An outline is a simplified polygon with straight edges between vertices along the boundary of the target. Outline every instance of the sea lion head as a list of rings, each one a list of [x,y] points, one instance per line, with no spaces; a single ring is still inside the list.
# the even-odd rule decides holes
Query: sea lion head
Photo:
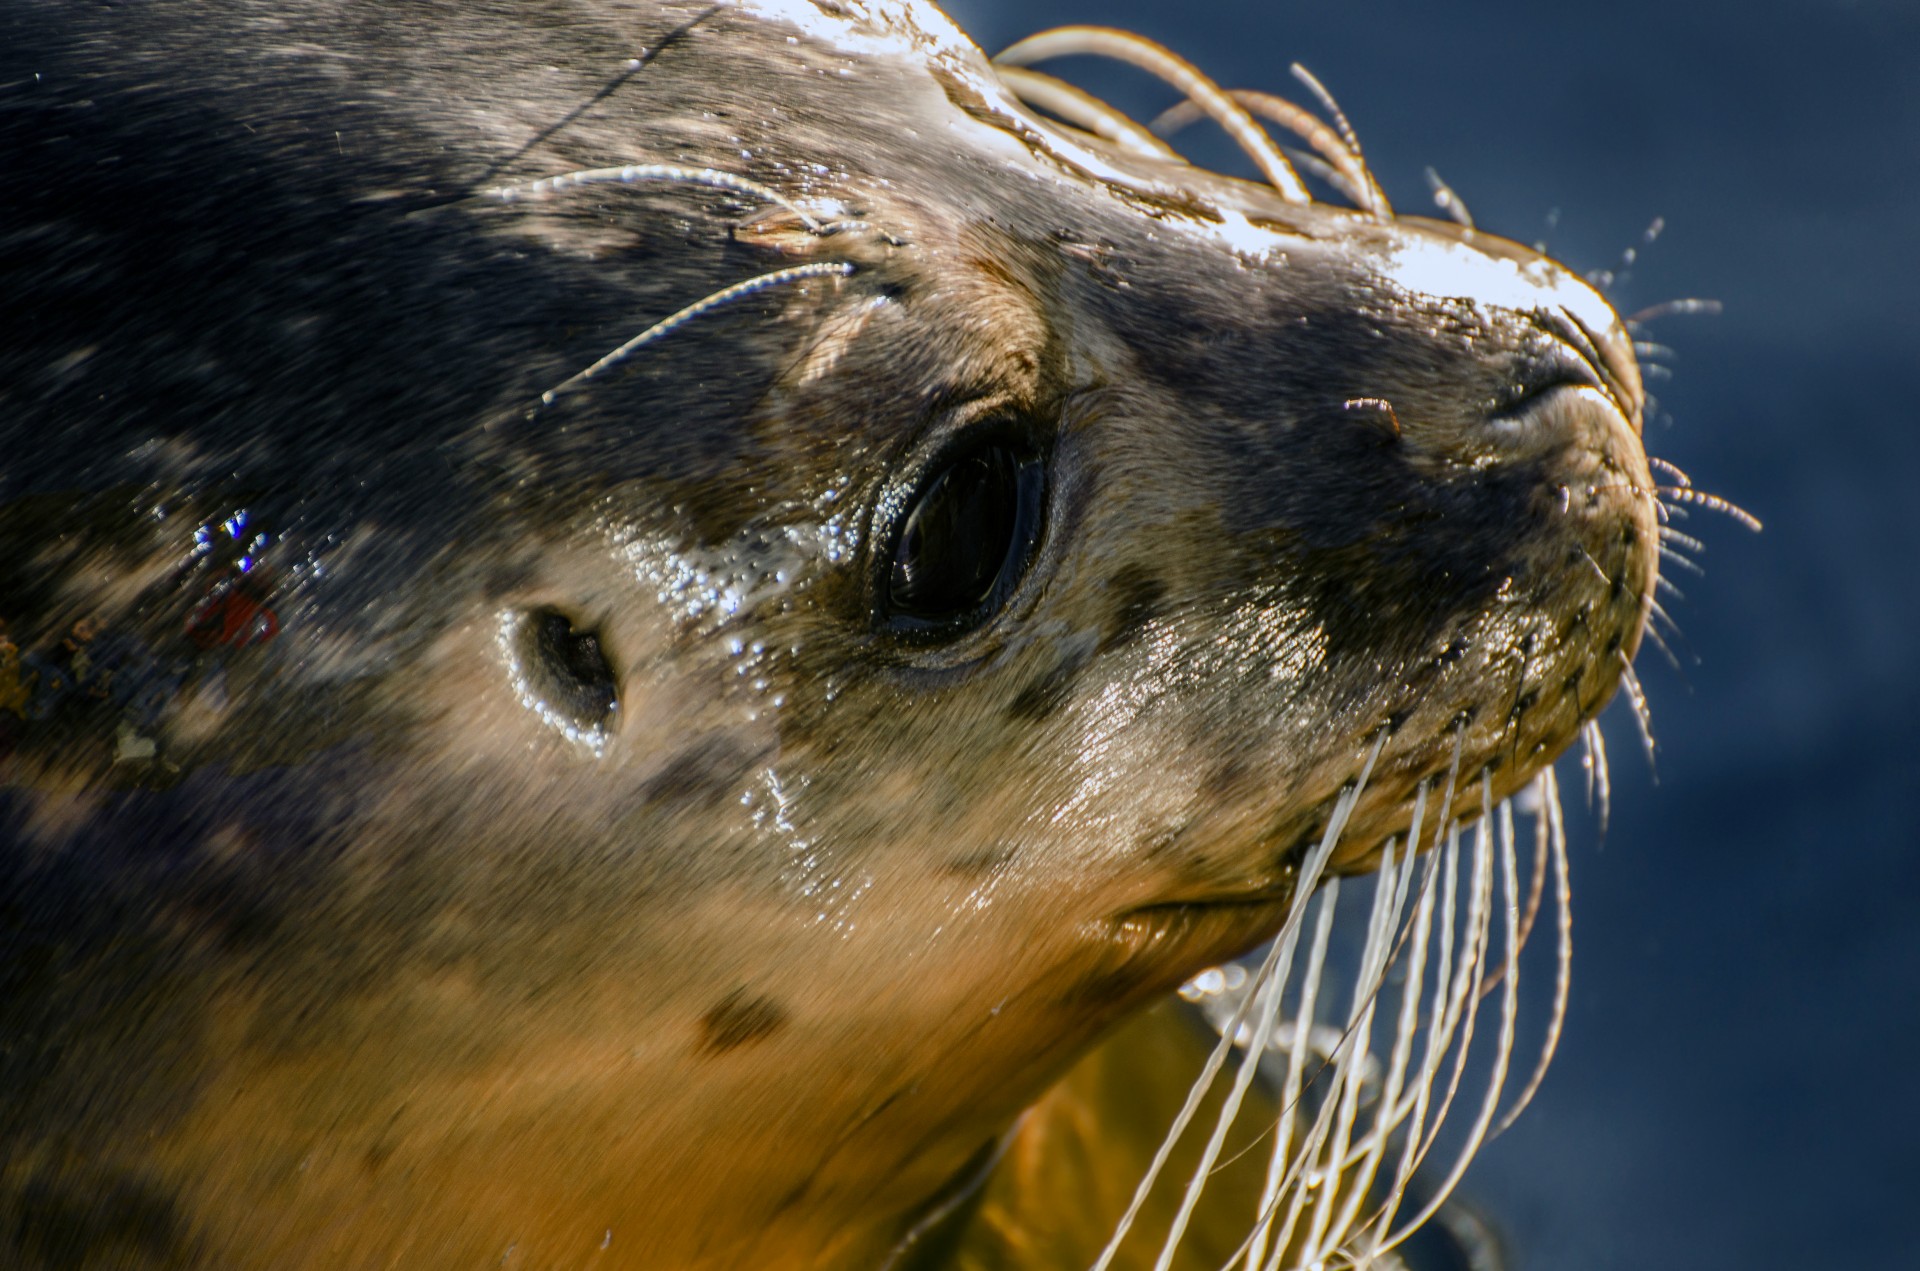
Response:
[[[1460,226],[1315,204],[1102,142],[1044,121],[930,8],[819,4],[465,16],[346,28],[298,5],[270,32],[217,5],[193,22],[164,7],[21,36],[45,84],[9,125],[46,181],[0,216],[45,244],[16,289],[46,320],[10,350],[1,612],[17,655],[0,797],[6,896],[4,1200],[24,1256],[274,1265],[624,1255],[648,1266],[871,1262],[1068,1061],[1135,1007],[1277,928],[1307,863],[1357,871],[1454,790],[1467,812],[1523,786],[1609,698],[1640,639],[1658,543],[1632,344],[1602,296],[1548,258]],[[601,356],[689,305],[695,310],[613,362]],[[240,52],[209,66],[210,31]]]

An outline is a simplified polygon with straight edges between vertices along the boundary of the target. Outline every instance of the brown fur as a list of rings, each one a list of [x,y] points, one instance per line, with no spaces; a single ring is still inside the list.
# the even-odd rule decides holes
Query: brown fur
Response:
[[[959,1171],[1103,1032],[1198,969],[1260,941],[1280,920],[1301,856],[1382,729],[1389,733],[1336,865],[1361,870],[1461,748],[1463,774],[1516,790],[1605,703],[1640,636],[1655,542],[1631,346],[1602,300],[1549,261],[1455,227],[1283,203],[1266,189],[1109,151],[1022,113],[973,50],[931,10],[834,4],[778,15],[673,4],[359,7],[158,2],[107,11],[23,2],[0,37],[0,143],[23,175],[0,209],[10,303],[34,319],[0,348],[0,613],[17,654],[54,656],[78,619],[116,676],[28,711],[0,691],[0,1258],[32,1266],[843,1266],[876,1264]],[[883,514],[947,436],[985,425],[1019,427],[1049,454],[1048,528],[1029,572],[998,617],[942,645],[902,640],[873,617]],[[500,199],[500,187],[622,162],[727,168],[853,229],[826,235],[745,195],[660,184]],[[550,610],[596,641],[619,706],[565,736],[555,669],[514,623]],[[540,395],[671,311],[751,275],[816,260],[853,266],[712,312],[542,408]],[[1394,428],[1347,402],[1390,401]]]

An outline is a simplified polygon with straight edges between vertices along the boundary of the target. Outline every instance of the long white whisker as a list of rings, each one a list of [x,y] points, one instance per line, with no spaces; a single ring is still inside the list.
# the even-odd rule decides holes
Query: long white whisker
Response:
[[[540,179],[526,184],[500,187],[495,193],[503,202],[564,192],[570,189],[603,184],[634,184],[655,182],[706,187],[746,195],[784,208],[799,218],[809,231],[820,232],[822,223],[783,194],[761,183],[720,170],[661,164],[633,164],[624,166],[581,170]]]
[[[855,268],[850,262],[816,262],[781,269],[733,284],[681,309],[651,326],[581,371],[542,394],[542,404],[551,405],[557,397],[623,360],[642,347],[663,337],[693,319],[731,301],[779,285],[815,277],[851,275]]]
[[[1444,785],[1423,892],[1422,910],[1425,915],[1416,933],[1415,967],[1402,1006],[1402,1040],[1395,1061],[1402,1079],[1408,1062],[1433,911],[1435,876],[1444,874],[1441,905],[1441,958],[1435,984],[1432,1017],[1438,1022],[1447,996],[1455,913],[1455,890],[1458,826],[1450,818],[1465,736],[1458,732]],[[1246,1245],[1248,1271],[1277,1266],[1298,1216],[1299,1196],[1292,1197],[1285,1227],[1269,1261],[1263,1262],[1281,1192],[1309,1163],[1311,1145],[1304,1145],[1299,1155],[1289,1154],[1288,1139],[1299,1098],[1303,1052],[1298,1046],[1292,1054],[1281,1100],[1282,1113],[1255,1232]],[[1395,1125],[1413,1111],[1417,1136],[1437,1068],[1446,1047],[1443,1038],[1435,1048],[1436,1030],[1428,1030],[1419,1079],[1411,1099],[1397,1106],[1389,1095],[1383,1104]],[[1298,1029],[1310,1028],[1318,973],[1310,968],[1299,1011]],[[1409,834],[1409,862],[1416,856],[1426,799],[1423,781]],[[1408,1142],[1396,1174],[1396,1185],[1402,1193],[1411,1174],[1412,1141]],[[1391,1126],[1374,1131],[1383,1141]]]
[[[1481,983],[1486,975],[1484,963],[1490,932],[1493,828],[1484,814],[1475,827],[1469,904],[1458,967],[1441,1028],[1445,1038],[1451,1043],[1457,1027],[1457,1043],[1445,1091],[1415,1158],[1416,1169],[1432,1149],[1459,1090],[1477,1020]],[[1487,777],[1482,776],[1483,794]]]
[[[1246,1021],[1257,994],[1247,993],[1193,1084],[1187,1098],[1157,1150],[1128,1207],[1093,1267],[1093,1271],[1107,1271],[1175,1146],[1198,1109]],[[1287,918],[1268,957],[1268,963],[1277,962],[1280,948],[1298,929],[1308,903],[1386,742],[1387,734],[1383,729],[1373,742],[1356,782],[1338,795],[1321,841],[1307,856],[1295,881],[1295,891]],[[1263,966],[1261,978],[1270,978],[1272,972]]]
[[[1698,576],[1704,576],[1704,569],[1700,564],[1679,551],[1663,543],[1659,546],[1659,553],[1662,559],[1670,562]]]
[[[1301,1078],[1317,1007],[1318,994],[1325,967],[1339,879],[1329,880],[1302,986],[1302,993],[1276,1136],[1276,1151],[1270,1166],[1271,1189],[1263,1194],[1262,1225],[1272,1223],[1272,1209],[1284,1197],[1288,1203],[1283,1221],[1271,1236],[1273,1248],[1264,1265],[1267,1269],[1276,1267],[1288,1247],[1306,1199],[1305,1177],[1320,1148],[1335,1102],[1330,1098],[1323,1100],[1319,1112],[1303,1134],[1297,1151],[1282,1153],[1281,1131],[1290,1130],[1301,1095]],[[1328,1064],[1325,1060],[1312,1080],[1316,1081]]]
[[[1194,1171],[1156,1263],[1156,1271],[1166,1271],[1223,1146],[1270,1041],[1290,972],[1296,940],[1277,941],[1249,990],[1249,998],[1259,994],[1260,1001],[1256,1009],[1257,1023],[1245,1047],[1233,1084],[1219,1112],[1213,1132]]]
[[[1437,890],[1434,885],[1441,853],[1430,853],[1413,919],[1404,987],[1402,991],[1394,1044],[1374,1126],[1365,1144],[1366,1152],[1353,1185],[1355,1194],[1363,1198],[1370,1189],[1392,1133],[1419,1106],[1417,1100],[1409,1100],[1405,1106],[1400,1105],[1418,1028],[1418,1013]],[[1359,1265],[1369,1265],[1411,1173],[1411,1149],[1420,1132],[1417,1123],[1408,1137],[1389,1190],[1389,1199],[1367,1219],[1362,1230],[1372,1233],[1367,1251],[1358,1257]],[[1409,842],[1417,844],[1417,837],[1410,832]]]
[[[1282,1085],[1281,1108],[1275,1127],[1275,1141],[1264,1183],[1258,1221],[1242,1246],[1249,1271],[1256,1271],[1264,1258],[1278,1203],[1294,1172],[1288,1167],[1295,1108],[1301,1091],[1307,1053],[1317,1014],[1317,999],[1340,892],[1337,876],[1321,888],[1313,933],[1292,1026],[1292,1041],[1288,1049],[1288,1069]]]
[[[1651,726],[1650,710],[1645,693],[1633,668],[1623,652],[1616,650],[1615,656],[1620,665],[1621,684],[1627,694],[1630,706],[1641,736],[1643,747],[1651,769],[1655,761],[1655,743]]]
[[[1445,846],[1433,849],[1440,860],[1440,919],[1431,936],[1439,953],[1431,995],[1426,1036],[1419,1072],[1412,1086],[1411,1108],[1394,1111],[1395,1120],[1405,1122],[1406,1130],[1389,1194],[1370,1223],[1374,1233],[1369,1245],[1370,1255],[1378,1252],[1424,1152],[1421,1146],[1435,1082],[1451,1040],[1452,1029],[1446,1020],[1446,1005],[1454,997],[1453,953],[1456,935],[1459,834],[1459,822],[1443,819],[1439,824],[1446,834]],[[1411,980],[1406,991],[1417,1002],[1421,983]],[[1465,979],[1467,967],[1458,972]]]
[[[1569,856],[1555,770],[1546,766],[1538,776],[1541,806],[1536,814],[1536,833],[1544,835],[1551,848],[1554,872],[1557,925],[1556,972],[1554,995],[1545,1039],[1534,1070],[1512,1106],[1491,1132],[1496,1137],[1510,1127],[1527,1107],[1539,1089],[1557,1051],[1569,1005],[1572,956],[1572,918]]]
[[[1383,1243],[1382,1249],[1393,1249],[1434,1215],[1451,1194],[1482,1143],[1497,1108],[1513,1046],[1517,1020],[1518,998],[1518,907],[1516,901],[1516,863],[1510,811],[1503,815],[1499,838],[1504,916],[1504,966],[1505,980],[1500,1027],[1487,1094],[1469,1136],[1447,1176],[1416,1215]],[[1493,818],[1490,778],[1483,777],[1481,826]],[[1461,1039],[1461,1054],[1465,1053],[1471,1034],[1471,1027]]]
[[[1580,732],[1584,750],[1583,765],[1587,775],[1587,793],[1589,805],[1596,809],[1600,833],[1605,834],[1610,812],[1610,777],[1604,737],[1596,718],[1582,725]]]
[[[1310,1264],[1331,1254],[1347,1236],[1364,1200],[1383,1141],[1369,1133],[1356,1149],[1352,1132],[1359,1119],[1364,1080],[1371,1057],[1372,1028],[1379,996],[1394,948],[1416,854],[1412,847],[1397,861],[1389,845],[1376,880],[1375,906],[1354,990],[1354,1000],[1340,1073],[1343,1080],[1333,1143],[1328,1154],[1327,1176],[1309,1233],[1306,1259]],[[1348,1176],[1357,1159],[1369,1164]]]

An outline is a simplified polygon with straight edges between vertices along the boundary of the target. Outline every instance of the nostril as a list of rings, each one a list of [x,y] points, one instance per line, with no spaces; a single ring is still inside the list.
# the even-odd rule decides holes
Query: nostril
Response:
[[[508,625],[507,649],[518,691],[525,702],[559,730],[578,740],[600,739],[618,704],[617,680],[605,652],[600,633],[578,624],[562,610],[543,606],[513,614]]]
[[[1544,401],[1563,389],[1604,388],[1589,363],[1569,352],[1557,351],[1549,355],[1529,359],[1525,365],[1516,369],[1512,378],[1489,404],[1488,419],[1494,423],[1517,420],[1537,410]]]
[[[1582,399],[1592,393],[1606,391],[1587,364],[1567,353],[1539,359],[1520,369],[1486,407],[1485,421],[1489,436],[1504,448],[1516,445],[1529,450],[1536,446],[1564,441],[1584,433]]]

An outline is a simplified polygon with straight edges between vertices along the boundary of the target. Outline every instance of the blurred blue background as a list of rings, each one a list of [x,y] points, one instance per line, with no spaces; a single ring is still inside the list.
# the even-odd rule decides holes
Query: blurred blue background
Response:
[[[1704,577],[1675,576],[1687,599],[1666,602],[1684,632],[1678,671],[1650,647],[1639,658],[1659,746],[1650,768],[1622,702],[1605,717],[1615,785],[1611,827],[1575,826],[1575,995],[1562,1054],[1534,1108],[1468,1174],[1468,1194],[1501,1227],[1514,1269],[1920,1267],[1907,1217],[1920,1177],[1920,827],[1920,528],[1912,489],[1920,476],[1916,306],[1920,306],[1920,4],[1909,0],[1751,0],[1739,6],[1650,0],[1574,5],[1356,0],[1338,3],[949,0],[948,11],[990,52],[1047,26],[1085,21],[1123,26],[1167,43],[1229,87],[1267,87],[1304,101],[1286,68],[1300,60],[1338,95],[1397,209],[1432,213],[1424,168],[1434,166],[1488,230],[1548,248],[1577,269],[1618,269],[1625,247],[1641,251],[1611,293],[1623,313],[1681,296],[1720,298],[1724,315],[1664,318],[1647,335],[1676,350],[1648,448],[1766,521],[1760,536],[1703,511],[1682,526],[1707,542]],[[1048,66],[1147,118],[1172,97],[1139,73],[1079,59]],[[1194,130],[1188,153],[1214,167],[1251,173],[1227,148]],[[1666,223],[1656,243],[1640,242],[1656,216]]]

